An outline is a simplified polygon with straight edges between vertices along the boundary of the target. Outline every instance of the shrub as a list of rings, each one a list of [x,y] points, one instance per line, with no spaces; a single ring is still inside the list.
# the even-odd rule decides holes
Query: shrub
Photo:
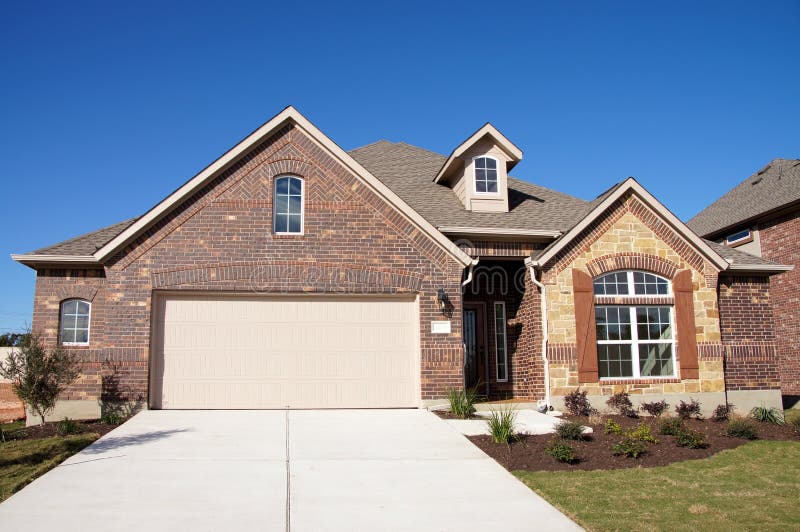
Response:
[[[676,435],[676,444],[681,447],[685,447],[695,449],[703,448],[707,447],[705,434],[685,427],[685,428]]]
[[[562,420],[555,428],[556,430],[556,434],[561,438],[565,440],[581,440],[585,439],[584,431],[585,427],[581,424],[573,421]]]
[[[634,418],[638,417],[636,410],[633,406],[628,393],[626,392],[620,392],[611,396],[607,401],[607,405],[623,416]]]
[[[622,429],[619,423],[611,419],[607,419],[605,425],[604,430],[605,434],[622,434]]]
[[[614,455],[620,455],[632,458],[637,458],[647,452],[647,447],[644,441],[628,437],[625,437],[619,442],[613,445],[611,449]]]
[[[545,448],[545,453],[551,456],[560,462],[567,463],[575,463],[577,460],[576,452],[574,447],[559,439],[553,439]]]
[[[762,404],[760,407],[755,407],[751,410],[750,415],[752,418],[761,422],[767,422],[779,425],[784,424],[784,420],[780,411],[774,407],[768,408]]]
[[[797,434],[800,435],[800,415],[795,415],[791,416],[786,416],[785,421],[787,425],[791,429]]]
[[[662,420],[659,424],[659,433],[663,435],[670,435],[674,436],[686,428],[684,422],[681,418],[667,418]]]
[[[100,421],[103,423],[111,425],[118,425],[122,424],[125,420],[123,416],[119,412],[115,411],[108,411],[101,416]]]
[[[490,433],[495,443],[509,443],[515,439],[516,435],[515,429],[516,411],[510,409],[505,410],[492,411],[487,422]]]
[[[474,414],[476,410],[474,405],[477,400],[477,391],[474,389],[461,390],[453,389],[448,392],[448,399],[450,407],[450,412],[454,415],[463,419],[468,418]]]
[[[650,426],[644,423],[640,423],[637,428],[627,433],[626,437],[638,440],[648,443],[658,444],[658,440],[653,436]]]
[[[701,413],[701,404],[694,399],[690,399],[689,404],[682,400],[680,402],[675,409],[678,416],[682,419],[687,420],[693,418],[700,420],[703,419]]]
[[[724,403],[726,404],[721,404],[716,407],[712,415],[711,419],[716,422],[728,421],[735,408],[735,406],[731,403]]]
[[[587,398],[587,392],[577,389],[567,394],[564,398],[565,407],[570,414],[574,416],[578,416],[587,417],[597,412],[596,409],[593,408]]]
[[[79,432],[80,428],[77,422],[66,417],[56,423],[56,432],[59,436],[63,436],[75,434]]]
[[[646,402],[641,404],[641,408],[650,415],[654,417],[660,417],[663,413],[667,411],[669,404],[664,400],[656,402]]]
[[[749,420],[739,418],[741,419],[734,419],[729,422],[725,432],[727,436],[735,438],[746,439],[752,440],[757,439],[758,435],[757,427]]]

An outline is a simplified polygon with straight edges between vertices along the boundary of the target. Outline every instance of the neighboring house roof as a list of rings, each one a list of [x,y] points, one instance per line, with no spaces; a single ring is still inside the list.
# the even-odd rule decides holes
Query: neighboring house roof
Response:
[[[396,143],[383,140],[351,151],[351,155],[437,228],[448,229],[460,228],[503,229],[549,232],[552,237],[574,225],[590,208],[586,201],[514,178],[508,177],[509,212],[474,212],[466,209],[451,188],[445,185],[434,183],[433,178],[447,159],[443,155],[401,142]]]
[[[743,181],[691,219],[687,224],[697,233],[703,236],[716,236],[721,232],[780,209],[800,201],[800,159],[775,159],[766,166]]]

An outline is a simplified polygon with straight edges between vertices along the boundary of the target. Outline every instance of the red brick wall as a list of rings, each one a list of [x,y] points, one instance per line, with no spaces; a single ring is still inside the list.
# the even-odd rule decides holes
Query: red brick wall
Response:
[[[421,383],[423,400],[444,396],[447,389],[462,385],[461,288],[462,266],[295,127],[287,126],[265,141],[118,254],[101,271],[89,273],[51,270],[38,273],[33,328],[55,343],[58,323],[58,302],[73,289],[96,290],[93,296],[91,346],[85,349],[86,375],[66,396],[90,399],[99,397],[103,362],[108,360],[132,395],[147,393],[152,291],[185,291],[200,290],[268,293],[419,294],[420,308]],[[275,236],[272,231],[272,194],[274,177],[288,172],[306,179],[305,234],[301,236]],[[437,303],[437,291],[444,288],[452,304],[452,334],[430,335],[430,320],[444,319]]]
[[[770,302],[770,278],[766,276],[721,276],[719,280],[719,306],[722,341],[725,352],[725,375],[727,389],[734,390],[776,389],[780,387],[779,367],[772,309]]]
[[[800,209],[758,225],[763,257],[782,264],[795,265],[795,270],[771,277],[770,294],[775,316],[775,329],[778,346],[778,356],[780,364],[782,394],[788,395],[800,395]]]

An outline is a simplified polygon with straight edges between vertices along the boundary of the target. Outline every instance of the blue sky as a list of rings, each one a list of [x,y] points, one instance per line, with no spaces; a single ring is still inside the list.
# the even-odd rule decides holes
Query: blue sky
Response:
[[[775,157],[800,158],[800,68],[800,2],[502,2],[304,3],[232,2],[6,2],[0,32],[0,170],[5,198],[0,236],[0,332],[30,324],[35,272],[10,260],[8,254],[28,251],[141,214],[287,104],[295,106],[346,150],[383,138],[409,142],[444,154],[489,120],[526,152],[514,175],[586,199],[592,198],[620,179],[632,175],[685,220],[721,194]]]

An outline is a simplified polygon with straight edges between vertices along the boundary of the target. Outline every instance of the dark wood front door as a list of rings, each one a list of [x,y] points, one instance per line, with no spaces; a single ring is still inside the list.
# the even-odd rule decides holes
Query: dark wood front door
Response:
[[[465,387],[472,388],[486,382],[485,375],[485,363],[486,353],[484,336],[485,326],[484,310],[482,305],[471,305],[465,304],[463,312],[463,324],[464,364]]]

